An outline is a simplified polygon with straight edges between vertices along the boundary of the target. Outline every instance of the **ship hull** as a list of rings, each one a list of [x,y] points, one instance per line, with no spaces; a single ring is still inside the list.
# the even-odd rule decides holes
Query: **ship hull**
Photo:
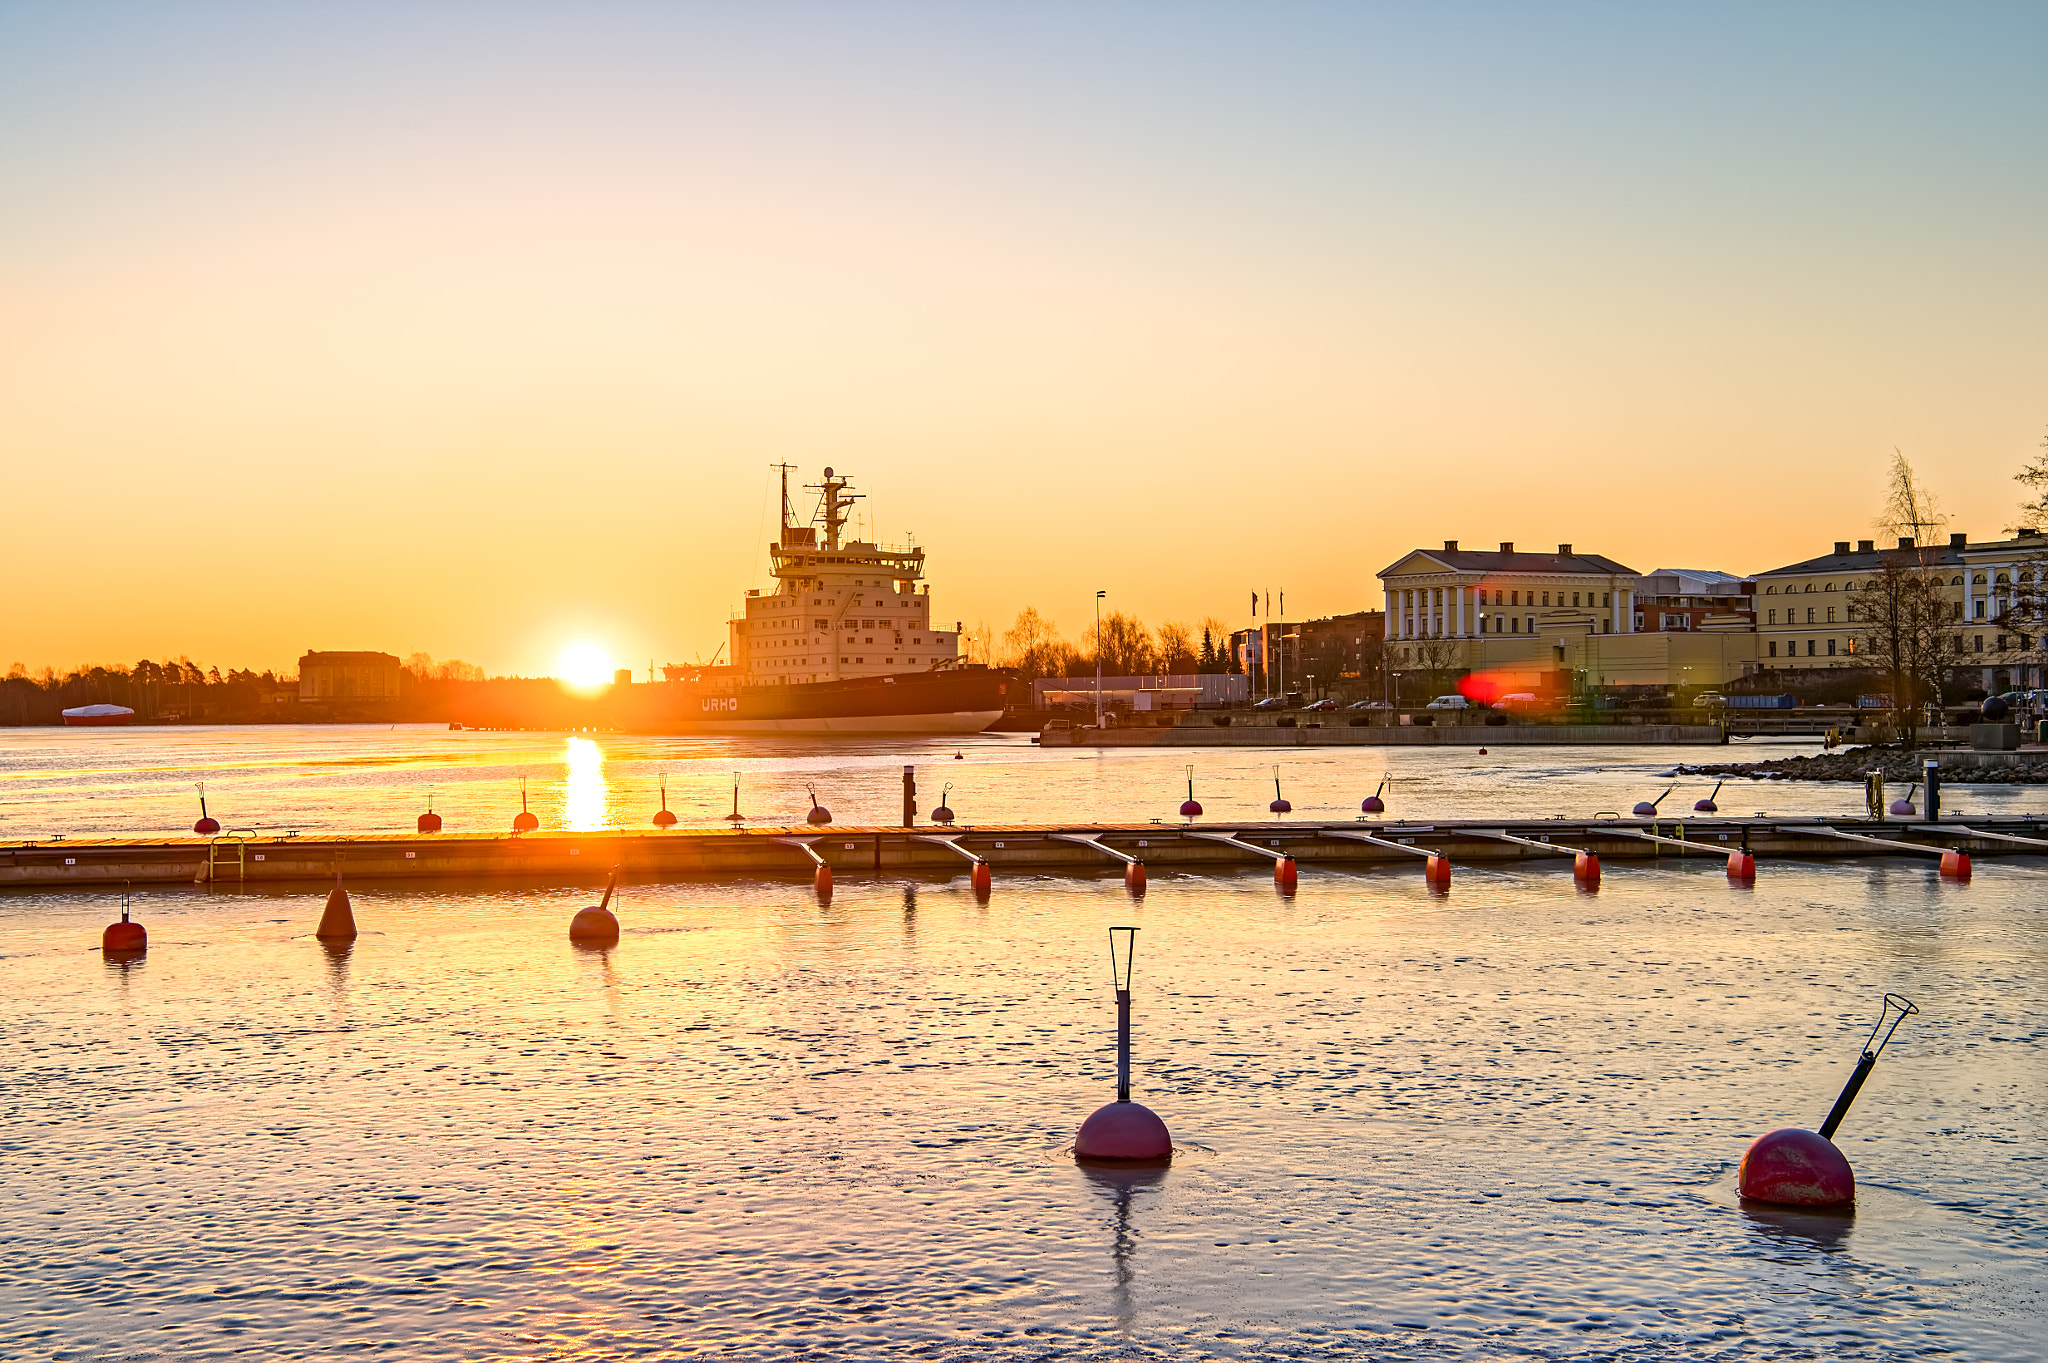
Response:
[[[822,735],[966,735],[982,731],[1004,714],[1012,683],[1008,675],[979,666],[809,684],[735,687],[686,682],[631,688],[632,727],[645,732]]]

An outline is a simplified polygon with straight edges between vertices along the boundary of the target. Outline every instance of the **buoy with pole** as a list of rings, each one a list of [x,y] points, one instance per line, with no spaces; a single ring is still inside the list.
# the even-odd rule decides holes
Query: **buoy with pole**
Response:
[[[739,772],[734,772],[733,777],[733,806],[731,812],[725,817],[725,821],[736,826],[746,821],[746,817],[739,811]]]
[[[1113,978],[1118,1012],[1116,1101],[1096,1109],[1080,1125],[1073,1148],[1077,1160],[1127,1164],[1171,1162],[1172,1140],[1162,1119],[1145,1106],[1130,1100],[1131,993],[1136,927],[1120,926],[1109,928]]]
[[[1291,803],[1282,797],[1278,764],[1273,767],[1274,774],[1275,798],[1269,805],[1269,811],[1277,815],[1281,815],[1291,812]]]
[[[539,826],[539,819],[527,809],[527,781],[523,775],[521,781],[522,810],[513,820],[512,828],[515,833],[523,833],[537,830]]]
[[[619,872],[615,866],[608,881],[602,901],[599,905],[584,908],[575,915],[569,929],[569,937],[572,942],[588,946],[613,946],[619,941],[620,933],[618,921],[608,908]]]
[[[1891,802],[1887,810],[1892,816],[1903,817],[1912,817],[1917,813],[1911,797],[1918,788],[1919,784],[1916,780],[1910,785],[1906,795]]]
[[[204,783],[200,781],[197,785],[202,816],[194,823],[194,833],[202,835],[211,836],[220,832],[221,825],[208,814],[204,790]]]
[[[658,786],[660,794],[660,806],[657,812],[652,818],[653,825],[659,829],[666,829],[674,826],[678,821],[677,816],[666,808],[665,776],[658,778]]]
[[[1713,813],[1718,812],[1718,806],[1715,799],[1724,781],[1717,780],[1716,785],[1708,796],[1697,801],[1694,806],[1695,812],[1706,813]]]
[[[820,825],[828,824],[832,821],[832,817],[828,809],[819,804],[814,789],[807,787],[812,803],[811,807],[805,816],[807,824]]]
[[[417,831],[422,834],[438,833],[442,827],[442,817],[433,811],[432,804],[433,795],[430,789],[428,800],[428,809],[417,818]]]
[[[1750,1144],[1738,1168],[1738,1190],[1744,1198],[1782,1205],[1809,1207],[1848,1207],[1855,1199],[1855,1177],[1847,1159],[1831,1141],[1883,1050],[1906,1017],[1921,1011],[1901,995],[1887,993],[1858,1061],[1818,1132],[1786,1127],[1763,1134]]]
[[[335,865],[335,882],[326,899],[321,918],[314,935],[321,942],[352,942],[359,934],[353,917],[351,898],[343,886],[338,860]]]
[[[1745,826],[1742,831],[1740,848],[1729,852],[1726,873],[1729,880],[1740,883],[1753,884],[1756,877],[1755,862],[1749,846],[1749,829]]]
[[[956,817],[948,802],[952,785],[951,781],[943,785],[941,803],[932,810],[930,816],[933,822],[946,825],[952,824]]]
[[[102,947],[104,955],[119,958],[139,956],[147,950],[147,933],[142,924],[131,921],[130,912],[132,883],[124,881],[120,921],[107,925],[103,932]]]
[[[1634,817],[1645,818],[1655,818],[1658,814],[1658,807],[1663,799],[1669,796],[1675,786],[1668,786],[1666,790],[1653,801],[1639,801],[1633,808]]]
[[[1361,812],[1368,814],[1378,814],[1384,812],[1385,804],[1382,796],[1391,777],[1384,776],[1373,794],[1365,798],[1361,803]]]
[[[1203,811],[1201,805],[1195,800],[1192,785],[1192,764],[1186,768],[1187,778],[1187,798],[1178,809],[1181,817],[1191,819],[1200,816]]]

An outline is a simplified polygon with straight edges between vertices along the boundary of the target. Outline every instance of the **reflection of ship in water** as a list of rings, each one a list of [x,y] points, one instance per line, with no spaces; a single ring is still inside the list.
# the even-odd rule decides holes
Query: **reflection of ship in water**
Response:
[[[960,624],[943,630],[931,618],[922,547],[841,538],[854,500],[846,478],[826,467],[811,524],[798,524],[788,489],[789,466],[784,465],[780,533],[770,552],[773,590],[747,592],[744,611],[729,622],[729,666],[662,668],[665,682],[630,689],[633,727],[659,732],[915,733],[976,733],[1002,716],[1009,688],[1008,675],[960,660]]]

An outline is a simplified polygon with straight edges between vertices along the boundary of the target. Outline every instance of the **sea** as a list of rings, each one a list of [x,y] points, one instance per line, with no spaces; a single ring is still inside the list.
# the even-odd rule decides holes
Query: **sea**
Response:
[[[2038,1359],[2048,1356],[2048,859],[1982,857],[1967,884],[1941,880],[1928,857],[1761,863],[1754,887],[1730,884],[1716,858],[1613,863],[1594,893],[1551,862],[1459,866],[1449,894],[1429,894],[1415,868],[1302,867],[1290,895],[1262,868],[1194,876],[1158,866],[1135,899],[1117,875],[999,875],[985,903],[954,873],[845,875],[822,905],[807,879],[629,882],[614,900],[623,938],[601,952],[565,940],[589,885],[352,883],[358,941],[333,951],[312,939],[326,887],[135,887],[128,907],[151,935],[145,959],[113,963],[97,949],[120,892],[0,892],[0,1358],[41,1360],[390,1357],[404,1359]],[[449,831],[507,830],[523,799],[547,828],[645,827],[664,804],[688,827],[799,822],[815,799],[841,824],[897,822],[906,765],[920,796],[974,822],[1174,822],[1191,784],[1209,825],[1353,818],[1376,789],[1397,819],[1596,814],[1655,798],[1674,820],[1711,795],[1725,814],[1859,814],[1861,786],[1681,776],[1679,764],[1814,752],[1811,743],[1692,748],[1040,750],[1025,737],[832,741],[280,726],[0,731],[0,843],[186,832],[205,801],[230,830],[408,832],[430,798]],[[1852,1215],[1744,1205],[1733,1171],[1758,1133],[1821,1122],[1891,991],[1916,1002],[1837,1135],[1860,1183]],[[1168,1122],[1177,1154],[1168,1168],[1105,1172],[1072,1160],[1077,1123],[1115,1093],[1110,926],[1136,926],[1133,1095]],[[1946,809],[2040,813],[2048,787],[1948,786]]]

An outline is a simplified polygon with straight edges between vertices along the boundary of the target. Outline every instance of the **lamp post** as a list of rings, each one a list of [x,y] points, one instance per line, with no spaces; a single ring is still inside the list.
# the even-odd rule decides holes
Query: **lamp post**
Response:
[[[1117,1101],[1098,1108],[1082,1123],[1073,1146],[1077,1160],[1161,1164],[1171,1160],[1172,1142],[1164,1122],[1149,1109],[1130,1100],[1131,992],[1136,926],[1119,926],[1109,928],[1113,981],[1117,1006]]]
[[[1107,592],[1099,590],[1095,593],[1096,603],[1095,655],[1095,727],[1099,730],[1103,727],[1102,662],[1103,643],[1100,631],[1101,617],[1101,603]]]

